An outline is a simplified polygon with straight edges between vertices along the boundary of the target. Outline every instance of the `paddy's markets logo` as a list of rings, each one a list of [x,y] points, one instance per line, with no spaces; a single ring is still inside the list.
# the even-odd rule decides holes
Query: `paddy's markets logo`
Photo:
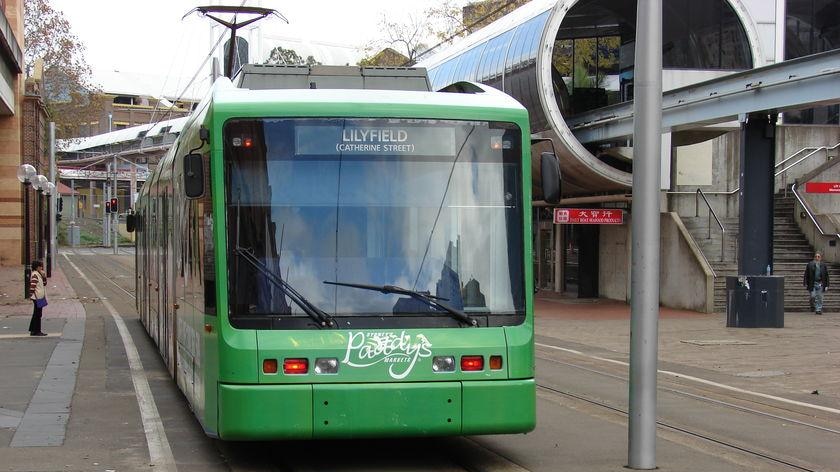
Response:
[[[430,357],[432,345],[424,334],[417,334],[413,340],[410,335],[403,331],[399,334],[388,332],[349,332],[346,353],[342,363],[351,367],[362,368],[381,363],[390,364],[388,371],[392,378],[398,380],[403,379],[409,375],[418,360]]]

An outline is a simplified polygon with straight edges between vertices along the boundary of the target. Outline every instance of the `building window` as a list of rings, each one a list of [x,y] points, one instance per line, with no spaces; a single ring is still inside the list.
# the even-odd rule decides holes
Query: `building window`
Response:
[[[113,100],[113,104],[132,105],[136,104],[135,103],[135,98],[130,96],[116,96]]]
[[[575,114],[632,99],[634,70],[636,9],[635,3],[624,0],[581,0],[570,9],[559,29],[555,41],[553,55],[555,95],[560,95],[561,109]],[[663,68],[697,70],[744,70],[752,68],[753,58],[746,32],[738,16],[726,0],[669,0],[663,4]]]
[[[840,47],[840,0],[786,0],[786,11],[785,58],[787,60],[830,50]],[[784,122],[792,124],[840,124],[840,106],[836,105],[827,106],[784,113]]]

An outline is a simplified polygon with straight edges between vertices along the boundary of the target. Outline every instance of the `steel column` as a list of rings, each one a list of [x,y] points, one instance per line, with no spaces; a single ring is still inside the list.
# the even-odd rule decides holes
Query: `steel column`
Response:
[[[23,184],[24,200],[24,227],[23,232],[25,257],[24,258],[25,267],[24,268],[24,299],[28,299],[30,295],[29,293],[29,289],[31,273],[31,239],[30,204],[30,199],[29,195],[31,185],[28,181]]]
[[[660,195],[662,99],[662,0],[638,0],[636,31],[635,68],[633,203],[632,224],[631,312],[628,467],[635,469],[656,469],[656,420],[659,295],[660,245]]]
[[[47,233],[48,242],[46,266],[47,273],[47,277],[51,277],[52,273],[53,265],[56,261],[57,237],[57,226],[56,222],[57,200],[59,192],[57,187],[58,183],[56,168],[56,154],[55,123],[50,121],[49,126],[49,157],[50,161],[49,166],[49,181],[56,185],[49,196],[48,205],[48,218]]]
[[[764,275],[768,265],[773,266],[773,217],[774,209],[775,119],[766,115],[751,115],[742,122],[740,142],[739,241],[738,275]]]

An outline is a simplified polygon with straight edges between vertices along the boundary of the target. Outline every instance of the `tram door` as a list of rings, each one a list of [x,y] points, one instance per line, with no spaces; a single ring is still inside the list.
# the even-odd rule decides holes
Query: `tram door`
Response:
[[[166,341],[167,363],[170,374],[174,379],[177,339],[175,333],[175,326],[177,314],[177,310],[179,306],[176,296],[176,287],[178,281],[176,277],[176,269],[179,253],[177,250],[177,244],[181,237],[176,232],[174,204],[174,193],[170,186],[167,190],[166,196],[167,226],[168,235],[167,240],[167,252],[166,277],[167,281],[166,292],[167,306],[166,327]]]
[[[598,290],[599,268],[599,225],[562,225],[564,233],[564,255],[563,259],[564,267],[563,291],[569,295],[581,298],[596,298],[600,295]]]
[[[161,217],[163,237],[161,243],[161,248],[162,252],[161,256],[160,297],[161,303],[160,308],[159,331],[160,335],[159,342],[159,349],[165,364],[170,366],[170,335],[169,324],[171,317],[172,298],[171,297],[171,289],[173,282],[170,276],[172,262],[171,239],[171,221],[170,217],[171,205],[168,190],[163,190],[161,197]]]

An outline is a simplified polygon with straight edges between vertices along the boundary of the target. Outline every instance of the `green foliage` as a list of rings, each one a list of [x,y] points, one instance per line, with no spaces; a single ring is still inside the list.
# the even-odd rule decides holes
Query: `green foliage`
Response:
[[[358,66],[384,66],[397,67],[406,66],[410,61],[408,57],[390,48],[386,48],[373,55],[364,58],[358,62]]]
[[[263,64],[294,65],[305,65],[309,66],[322,64],[311,55],[307,56],[306,59],[302,58],[294,49],[288,49],[278,46],[271,50],[268,58]]]
[[[36,60],[43,60],[42,87],[45,103],[52,120],[56,122],[56,134],[58,138],[67,138],[78,137],[81,124],[98,120],[101,109],[101,98],[99,88],[93,84],[90,68],[85,59],[85,47],[73,32],[69,23],[62,12],[54,9],[49,0],[24,0],[24,59],[26,76],[30,77],[36,74]]]
[[[447,42],[458,37],[466,36],[486,26],[530,1],[531,0],[487,0],[471,2],[463,6],[459,6],[455,0],[444,0],[438,6],[429,8],[425,12],[430,21],[430,32],[440,40]]]
[[[555,41],[552,60],[555,69],[564,77],[572,77],[575,87],[589,88],[603,86],[605,78],[609,75],[618,73],[619,59],[620,37],[616,36],[594,38],[563,39]]]

